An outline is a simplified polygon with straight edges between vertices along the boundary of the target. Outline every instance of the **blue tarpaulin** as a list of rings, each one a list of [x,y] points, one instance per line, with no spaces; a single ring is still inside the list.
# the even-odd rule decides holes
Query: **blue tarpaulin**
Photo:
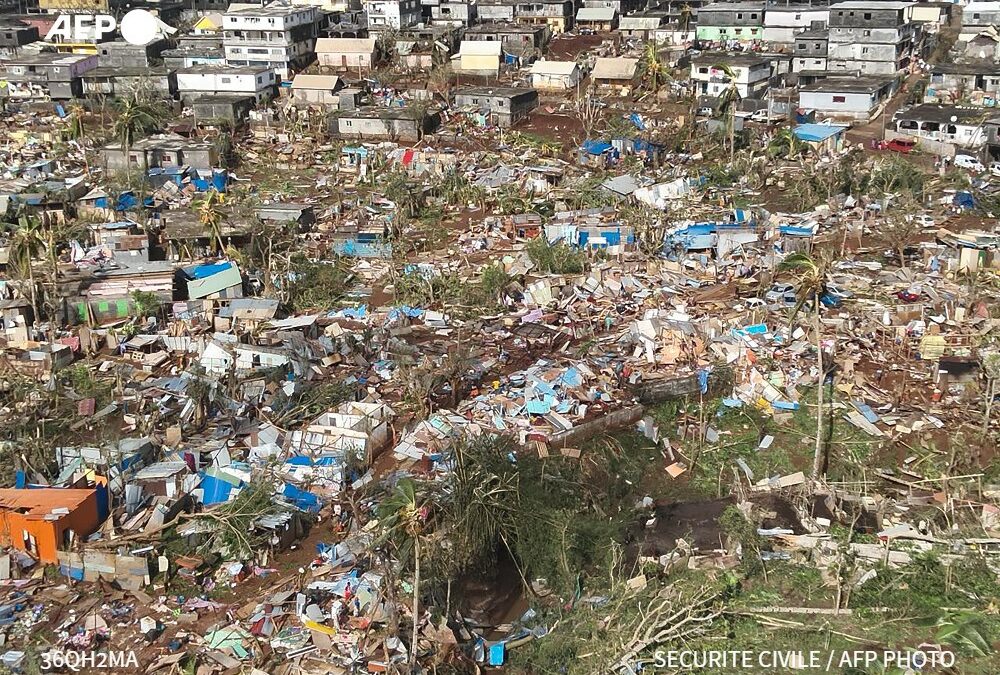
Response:
[[[609,143],[603,141],[591,140],[587,140],[582,143],[581,150],[592,155],[600,155],[612,150],[613,146]]]
[[[318,512],[322,503],[319,497],[309,492],[302,490],[291,484],[286,483],[283,492],[283,496],[294,504],[298,508],[304,511],[314,512]]]
[[[196,266],[188,270],[188,276],[192,279],[201,279],[206,278],[227,270],[232,266],[232,262],[226,262],[222,263]]]

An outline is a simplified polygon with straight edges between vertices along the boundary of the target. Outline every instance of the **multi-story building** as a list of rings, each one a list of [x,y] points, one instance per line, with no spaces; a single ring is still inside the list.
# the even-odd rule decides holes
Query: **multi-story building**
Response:
[[[829,23],[829,6],[817,5],[773,5],[767,7],[764,18],[763,41],[777,45],[792,45],[797,34],[807,30],[824,27]]]
[[[0,19],[0,54],[7,55],[12,55],[17,54],[20,48],[39,39],[39,33],[37,27],[28,25],[16,20],[6,19]]]
[[[970,2],[962,9],[961,26],[958,38],[959,43],[970,41],[982,32],[1000,24],[1000,2],[994,1],[986,2]]]
[[[794,39],[792,68],[793,72],[816,71],[823,71],[827,70],[829,31],[825,28],[822,29],[811,29],[797,34]]]
[[[370,31],[382,31],[390,29],[397,30],[419,24],[421,16],[421,9],[419,0],[363,0],[363,5],[367,18],[367,26]]]
[[[734,83],[742,98],[759,99],[766,93],[771,72],[771,65],[768,60],[752,54],[704,53],[692,59],[691,63],[690,78],[700,95],[718,96]],[[718,66],[727,66],[732,73],[732,78]]]
[[[227,64],[234,66],[270,67],[281,77],[288,77],[291,71],[303,68],[312,60],[317,32],[318,9],[310,6],[283,6],[275,3],[264,7],[239,9],[225,13],[223,20],[223,42]]]
[[[697,19],[696,35],[699,40],[714,42],[725,42],[729,41],[750,42],[763,40],[763,31],[765,7],[764,2],[741,2],[739,3],[715,3],[703,6],[698,10]]]
[[[644,0],[583,0],[582,8],[612,8],[616,10],[621,17],[631,13],[645,9],[647,4]]]
[[[477,21],[477,3],[473,0],[443,0],[437,4],[431,7],[431,19],[434,24],[469,26]]]
[[[573,0],[517,0],[514,8],[515,12],[514,22],[524,25],[541,25],[548,26],[553,34],[557,34],[572,30],[574,26],[575,4]]]
[[[487,0],[489,1],[479,2],[477,10],[481,22],[486,23],[513,23],[515,15],[516,0]]]
[[[468,40],[491,41],[497,41],[502,43],[505,51],[519,48],[530,47],[540,49],[544,47],[550,37],[549,30],[546,26],[528,26],[511,23],[483,23],[466,29],[464,33],[464,39]]]
[[[907,67],[910,62],[914,45],[915,24],[909,20],[912,3],[888,1],[874,3],[866,1],[852,0],[831,5],[830,13],[828,69],[832,71],[854,72],[864,74],[889,75]]]
[[[176,72],[176,85],[179,96],[187,102],[206,96],[223,95],[238,95],[252,97],[258,102],[268,100],[275,95],[279,81],[273,69],[266,67],[234,67],[197,66],[189,68],[181,69]]]
[[[98,63],[96,55],[79,55],[44,52],[35,54],[24,54],[4,62],[5,73],[0,76],[8,82],[8,92],[10,97],[31,99],[35,98],[68,99],[80,96],[82,92],[81,75],[97,67]]]

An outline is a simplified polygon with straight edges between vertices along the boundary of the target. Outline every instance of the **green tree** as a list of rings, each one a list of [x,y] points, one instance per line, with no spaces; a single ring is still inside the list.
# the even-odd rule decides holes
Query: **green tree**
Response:
[[[724,64],[716,64],[711,68],[721,71],[727,78],[727,87],[718,95],[718,104],[720,112],[727,121],[726,123],[729,141],[730,155],[730,161],[732,161],[735,153],[735,119],[738,106],[741,96],[736,83],[737,78],[732,68]]]
[[[824,448],[824,395],[825,369],[823,361],[821,311],[821,298],[825,291],[827,275],[830,267],[830,259],[821,255],[814,257],[804,253],[793,253],[784,259],[778,267],[778,272],[790,274],[795,280],[798,286],[798,301],[793,312],[792,322],[802,308],[808,304],[812,303],[814,331],[816,344],[819,379],[817,390],[817,426],[812,473],[813,479],[818,479],[823,468]]]
[[[802,156],[809,150],[809,145],[797,137],[791,129],[785,128],[780,130],[770,142],[767,149],[767,154],[772,157],[778,157],[790,160],[798,158]]]
[[[113,127],[113,131],[119,142],[125,157],[129,181],[131,187],[131,168],[130,153],[135,141],[141,136],[159,129],[164,119],[164,113],[161,107],[153,103],[141,100],[137,95],[127,98],[118,100],[116,106],[117,116]]]
[[[412,556],[414,575],[412,599],[412,638],[410,648],[410,666],[415,664],[417,648],[419,617],[421,545],[423,538],[429,534],[431,527],[431,504],[423,495],[418,493],[417,485],[412,479],[406,478],[398,483],[390,495],[379,504],[377,512],[383,532],[383,540],[393,543],[397,556],[401,559]]]
[[[221,196],[216,189],[211,189],[200,199],[194,205],[197,210],[199,221],[209,234],[210,239],[214,241],[219,253],[223,253],[226,247],[222,235],[223,215],[220,208],[221,202]]]
[[[658,44],[652,40],[646,42],[641,55],[639,65],[642,79],[650,91],[656,92],[659,86],[665,79],[669,78],[669,71],[662,59],[658,48]]]
[[[10,244],[9,259],[20,279],[28,283],[34,318],[36,322],[41,321],[40,305],[38,300],[37,287],[34,274],[33,261],[45,250],[47,239],[40,219],[32,215],[23,214],[18,217],[18,224],[12,235]]]

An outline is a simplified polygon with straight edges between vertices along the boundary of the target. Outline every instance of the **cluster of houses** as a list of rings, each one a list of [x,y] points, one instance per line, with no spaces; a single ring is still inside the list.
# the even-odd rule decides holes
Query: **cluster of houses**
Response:
[[[666,63],[689,70],[688,85],[702,98],[698,109],[712,115],[723,91],[736,88],[743,113],[767,110],[767,119],[801,116],[800,122],[865,123],[878,115],[912,72],[931,71],[919,103],[934,104],[910,109],[889,124],[889,133],[913,137],[927,143],[982,149],[989,143],[988,114],[976,112],[994,107],[1000,82],[1000,2],[970,2],[958,16],[950,3],[885,1],[771,5],[764,2],[679,2],[643,3],[633,0],[364,0],[360,2],[297,0],[260,5],[204,0],[174,5],[149,3],[165,24],[187,21],[192,30],[136,45],[110,35],[47,41],[45,37],[59,13],[73,10],[76,0],[38,0],[33,12],[9,15],[0,21],[0,51],[3,61],[4,95],[14,100],[63,100],[78,97],[121,97],[142,89],[190,105],[197,120],[244,121],[256,105],[282,94],[297,104],[337,110],[328,131],[348,138],[416,140],[435,125],[424,109],[373,100],[365,95],[379,66],[390,61],[423,72],[448,63],[454,71],[497,83],[458,88],[451,103],[480,113],[481,120],[503,126],[514,125],[538,105],[539,95],[565,95],[591,85],[626,95],[633,91],[643,68],[638,49],[649,40],[658,45]],[[604,58],[585,51],[573,60],[546,58],[546,46],[556,35],[606,34],[617,47]],[[942,27],[960,24],[953,57],[931,67],[925,60],[938,45]],[[95,11],[120,10],[117,0],[97,0]]]

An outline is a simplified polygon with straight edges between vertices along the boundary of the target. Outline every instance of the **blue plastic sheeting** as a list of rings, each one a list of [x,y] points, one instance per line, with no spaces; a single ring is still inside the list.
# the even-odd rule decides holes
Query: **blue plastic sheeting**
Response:
[[[631,113],[628,118],[631,123],[640,131],[644,131],[646,127],[641,115],[637,113]]]
[[[229,483],[207,475],[202,481],[201,486],[203,493],[202,503],[207,505],[227,502],[233,486]]]
[[[297,455],[298,456],[293,456],[287,459],[285,463],[290,465],[299,466],[313,466],[313,460],[307,456]]]
[[[138,203],[136,196],[130,192],[126,192],[119,195],[119,196],[115,211],[125,211],[135,207]]]
[[[972,194],[968,192],[961,191],[956,193],[953,199],[953,204],[962,208],[973,208],[975,205],[975,201]]]
[[[582,143],[581,150],[592,155],[601,155],[612,150],[613,146],[609,143],[603,141],[587,140]]]
[[[697,372],[700,391],[703,395],[708,392],[708,388],[710,369],[702,369]]]
[[[188,271],[188,276],[192,279],[201,279],[206,278],[227,270],[232,266],[232,262],[225,262],[216,264],[195,266]]]
[[[490,666],[503,666],[505,659],[505,642],[499,642],[489,646],[488,655],[488,662]]]
[[[319,497],[309,492],[302,490],[291,484],[286,483],[283,492],[283,496],[294,504],[298,508],[304,511],[314,512],[318,512],[322,503]]]

